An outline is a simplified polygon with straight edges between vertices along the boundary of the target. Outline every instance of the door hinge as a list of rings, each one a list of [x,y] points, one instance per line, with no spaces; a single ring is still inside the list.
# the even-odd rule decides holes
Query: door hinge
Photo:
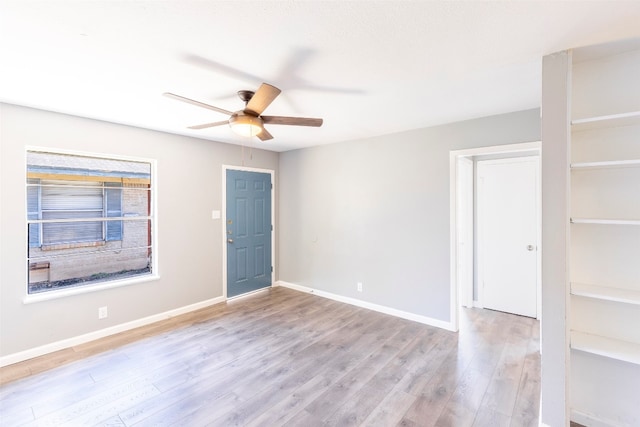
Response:
[[[273,266],[271,266],[271,272],[273,272]]]
[[[271,231],[273,231],[273,225],[271,225]]]
[[[272,189],[273,189],[273,185],[271,182],[270,187]]]

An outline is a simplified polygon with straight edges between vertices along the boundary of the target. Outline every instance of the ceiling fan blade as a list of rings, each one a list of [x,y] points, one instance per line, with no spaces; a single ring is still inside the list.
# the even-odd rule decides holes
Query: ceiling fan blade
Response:
[[[255,93],[247,104],[245,111],[248,110],[260,116],[262,113],[273,101],[282,91],[274,86],[273,86],[266,83],[262,83],[259,89]]]
[[[221,121],[203,124],[199,125],[190,126],[187,128],[192,129],[201,129],[218,126],[225,125],[229,124],[228,120],[223,120],[225,121]]]
[[[290,117],[280,116],[260,116],[265,124],[292,125],[299,126],[303,126],[320,127],[323,123],[323,119],[319,118]]]
[[[257,135],[260,140],[264,141],[268,140],[273,139],[273,136],[263,127],[261,132]]]
[[[233,112],[207,104],[197,101],[178,95],[171,93],[166,92],[163,95],[180,101],[215,111],[231,116]]]

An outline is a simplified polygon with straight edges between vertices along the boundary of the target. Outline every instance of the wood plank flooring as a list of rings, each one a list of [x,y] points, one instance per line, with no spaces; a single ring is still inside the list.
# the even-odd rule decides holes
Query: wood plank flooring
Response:
[[[539,323],[532,319],[479,309],[463,309],[459,334],[284,288],[274,288],[264,292],[29,361],[0,369],[0,426],[418,426],[537,426],[540,388]]]

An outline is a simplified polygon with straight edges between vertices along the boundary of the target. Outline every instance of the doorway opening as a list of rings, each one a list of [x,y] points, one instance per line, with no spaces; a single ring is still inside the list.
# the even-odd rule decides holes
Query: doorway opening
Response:
[[[450,322],[454,330],[459,330],[460,307],[482,307],[482,299],[478,299],[479,292],[478,263],[479,257],[476,194],[477,183],[476,168],[478,161],[485,161],[528,156],[540,158],[541,142],[533,142],[450,151],[450,289],[451,295]],[[541,308],[541,246],[540,175],[538,161],[537,172],[536,242],[524,246],[534,245],[537,264],[535,277],[536,318],[540,320]]]

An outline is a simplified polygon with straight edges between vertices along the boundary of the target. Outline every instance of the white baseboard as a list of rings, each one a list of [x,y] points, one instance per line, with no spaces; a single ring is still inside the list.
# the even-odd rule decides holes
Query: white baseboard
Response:
[[[349,297],[344,296],[316,289],[282,281],[277,281],[273,286],[280,286],[303,292],[314,294],[326,298],[345,303],[375,311],[401,318],[418,322],[424,324],[437,327],[455,332],[453,325],[449,322],[436,319],[376,304]]]
[[[5,366],[75,346],[129,330],[154,323],[220,303],[225,301],[224,296],[211,299],[161,313],[103,329],[82,335],[63,340],[15,353],[0,357],[0,367]]]
[[[620,425],[612,421],[601,419],[589,414],[588,414],[572,409],[571,412],[571,421],[575,422],[582,425],[592,427],[616,427]]]

